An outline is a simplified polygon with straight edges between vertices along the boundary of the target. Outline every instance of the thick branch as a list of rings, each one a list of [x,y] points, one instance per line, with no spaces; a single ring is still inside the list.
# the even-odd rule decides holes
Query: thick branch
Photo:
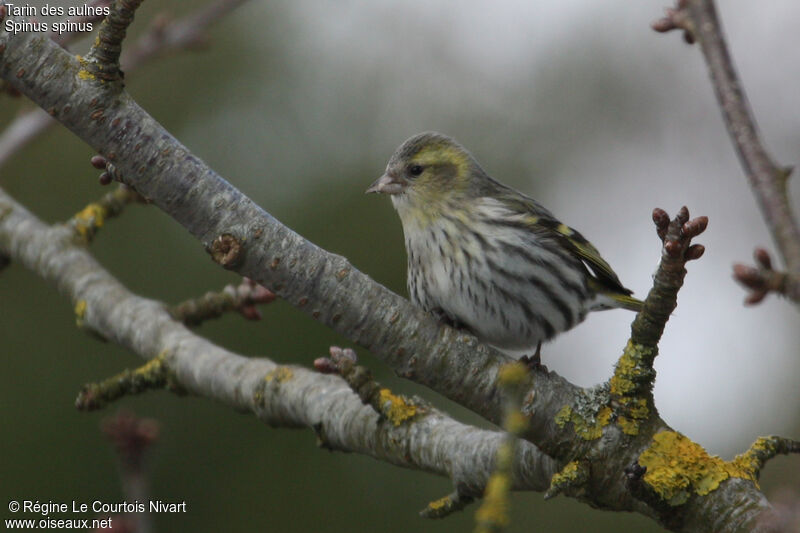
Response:
[[[13,36],[0,31],[0,74],[117,166],[124,182],[157,205],[198,238],[221,264],[260,283],[296,307],[382,358],[399,374],[431,388],[499,424],[502,418],[502,406],[495,384],[496,374],[509,358],[478,343],[472,336],[442,325],[426,313],[359,272],[346,259],[320,249],[274,219],[187,150],[123,92],[119,94],[106,86],[82,80],[80,63],[44,37],[23,33]],[[557,455],[565,437],[553,421],[559,409],[576,393],[577,388],[554,374],[535,373],[531,385],[537,391],[531,407],[537,414],[524,438],[535,441],[547,453]],[[28,53],[32,46],[40,50],[39,56]],[[41,79],[47,79],[46,90],[41,89]]]
[[[313,428],[327,448],[365,454],[396,465],[449,476],[466,491],[479,496],[490,475],[496,452],[503,439],[502,433],[482,430],[459,423],[432,408],[422,417],[415,418],[413,423],[396,425],[391,420],[382,420],[370,406],[364,405],[343,380],[295,366],[281,366],[267,359],[246,358],[227,351],[196,335],[172,318],[163,304],[133,295],[98,264],[83,246],[75,244],[71,229],[61,225],[47,227],[0,189],[0,250],[55,285],[75,302],[83,302],[81,318],[85,325],[147,359],[158,357],[182,387],[193,393],[220,401],[240,410],[254,413],[264,422],[272,426]],[[544,491],[556,469],[556,463],[529,443],[524,443],[515,455],[515,488]]]

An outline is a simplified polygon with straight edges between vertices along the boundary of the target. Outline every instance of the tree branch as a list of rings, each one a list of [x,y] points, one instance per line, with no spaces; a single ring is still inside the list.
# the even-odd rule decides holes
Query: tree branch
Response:
[[[776,165],[767,152],[758,132],[754,117],[730,56],[713,0],[680,0],[676,9],[668,10],[666,18],[653,26],[658,32],[678,28],[685,30],[700,44],[727,129],[767,225],[787,267],[789,280],[784,286],[785,292],[795,303],[800,304],[800,229],[792,211],[787,191],[787,181],[792,169]]]
[[[87,76],[107,82],[121,82],[123,77],[119,62],[122,46],[122,42],[126,35],[128,27],[132,24],[135,12],[143,0],[116,0],[111,4],[109,15],[104,18],[90,51],[86,57],[83,73]]]
[[[491,473],[495,455],[504,438],[502,433],[482,430],[459,423],[437,410],[428,407],[424,416],[415,417],[413,423],[397,425],[380,417],[370,406],[364,404],[341,378],[310,371],[301,367],[279,365],[267,359],[242,357],[225,350],[194,334],[169,314],[166,305],[133,295],[97,263],[84,247],[75,243],[72,229],[64,225],[46,226],[0,189],[0,250],[53,284],[81,308],[81,320],[85,326],[153,362],[139,371],[122,374],[125,382],[110,388],[108,400],[150,386],[162,386],[174,377],[180,386],[193,393],[220,401],[240,411],[251,412],[270,426],[312,428],[326,448],[364,454],[400,466],[447,476],[465,493],[479,496]],[[541,491],[546,489],[556,468],[555,462],[529,443],[523,443],[515,453],[514,488]],[[130,388],[126,384],[141,373],[141,385]]]
[[[478,343],[474,337],[438,324],[433,318],[356,270],[344,258],[323,251],[274,219],[188,151],[123,92],[81,78],[79,62],[32,34],[9,35],[0,31],[0,76],[49,111],[116,166],[121,180],[160,207],[194,235],[221,265],[254,279],[306,313],[375,353],[400,375],[425,385],[497,423],[503,416],[502,402],[497,385],[499,370],[510,359]],[[756,520],[771,510],[754,483],[755,471],[738,468],[707,454],[702,448],[668,428],[653,409],[642,411],[636,404],[617,411],[610,385],[584,390],[551,373],[534,372],[527,378],[524,410],[530,423],[521,436],[565,466],[578,458],[593,466],[575,470],[592,474],[578,485],[563,476],[560,490],[581,489],[576,496],[598,507],[636,511],[658,519],[675,531],[715,530],[751,531]],[[168,344],[179,349],[168,356],[181,384],[190,389],[213,391],[240,408],[253,410],[263,418],[300,423],[272,402],[273,395],[301,391],[305,398],[315,397],[323,410],[301,424],[336,423],[326,419],[340,409],[341,398],[329,396],[306,383],[307,371],[294,367],[277,367],[274,363],[221,358],[220,349],[207,343],[192,347],[191,361],[173,362],[185,348],[182,326],[164,321],[151,330],[144,321],[154,316],[169,320],[157,305],[117,298],[112,303],[99,299],[87,306],[84,320],[92,327],[140,353],[157,354]],[[17,260],[27,245],[23,242],[7,247],[0,238],[0,250]],[[158,331],[159,351],[136,333],[141,330]],[[634,428],[616,415],[632,411],[643,416]],[[662,477],[649,472],[638,459],[648,456]],[[711,468],[716,483],[710,489],[702,473]],[[398,427],[413,432],[427,417]],[[327,434],[328,424],[320,434],[327,445],[338,446]],[[672,501],[675,490],[686,492],[686,500]],[[363,441],[348,442],[346,448],[362,450]],[[694,454],[685,461],[681,454],[688,446]],[[41,51],[39,57],[26,53],[34,46]],[[118,332],[115,319],[123,319],[124,329]],[[233,378],[233,384],[221,382],[221,376]],[[367,407],[371,424],[377,415]],[[461,436],[452,445],[467,444]],[[406,459],[386,458],[404,465]],[[9,217],[0,216],[0,228]],[[681,253],[689,259],[691,247]]]
[[[478,343],[474,337],[438,323],[430,315],[375,282],[355,268],[344,258],[324,251],[281,224],[199,160],[124,93],[81,76],[82,63],[44,37],[31,33],[8,34],[0,31],[0,75],[41,106],[116,166],[123,182],[165,211],[197,238],[220,264],[260,283],[302,311],[379,356],[400,375],[427,386],[498,424],[502,421],[502,402],[495,385],[497,372],[510,358]],[[561,407],[576,394],[577,388],[558,376],[538,373],[531,380],[537,392],[532,407],[538,414],[525,438],[536,440],[545,451],[557,455],[561,443],[553,419]],[[39,79],[49,79],[44,91]],[[41,50],[38,55],[28,53],[32,48]]]

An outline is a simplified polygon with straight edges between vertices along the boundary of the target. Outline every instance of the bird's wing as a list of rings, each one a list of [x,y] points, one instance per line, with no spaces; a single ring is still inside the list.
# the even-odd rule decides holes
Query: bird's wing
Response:
[[[564,248],[584,262],[594,276],[599,287],[622,296],[629,296],[633,292],[623,286],[617,275],[592,244],[576,230],[560,222],[550,211],[533,199],[490,178],[489,182],[493,187],[491,191],[494,197],[492,201],[510,218],[516,220],[517,224],[526,225],[531,231],[543,234],[564,244]]]
[[[623,286],[617,275],[610,266],[602,257],[597,249],[577,231],[563,224],[559,223],[553,230],[565,239],[569,249],[582,260],[590,268],[592,272],[601,284],[606,287],[613,290],[627,295],[633,292]]]
[[[534,232],[545,233],[550,237],[564,244],[564,248],[583,261],[595,277],[600,286],[612,292],[624,295],[629,295],[633,292],[623,286],[617,275],[592,244],[576,230],[562,223],[544,207],[534,200],[513,190],[516,196],[505,195],[504,202],[505,206],[512,213],[519,215],[525,214],[526,222]]]

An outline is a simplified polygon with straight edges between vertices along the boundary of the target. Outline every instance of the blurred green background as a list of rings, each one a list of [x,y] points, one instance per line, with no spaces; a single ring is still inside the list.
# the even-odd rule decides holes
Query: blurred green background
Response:
[[[758,434],[800,435],[800,404],[797,311],[774,297],[753,310],[741,306],[744,293],[730,278],[731,263],[748,260],[755,245],[772,246],[723,127],[698,49],[685,46],[678,35],[657,36],[647,25],[661,14],[664,0],[632,3],[479,1],[309,2],[250,2],[211,28],[208,48],[158,59],[126,77],[128,90],[138,102],[197,155],[281,221],[325,249],[346,256],[358,268],[400,294],[405,294],[405,259],[400,224],[387,199],[363,195],[398,143],[417,132],[434,128],[463,142],[493,176],[537,198],[596,244],[631,289],[646,295],[660,253],[649,214],[656,205],[673,213],[682,205],[711,218],[704,259],[693,264],[661,346],[655,396],[666,421],[726,459],[745,449]],[[475,506],[442,522],[422,520],[416,511],[452,490],[448,480],[390,466],[365,457],[319,450],[312,432],[269,428],[212,401],[155,393],[124,399],[101,413],[76,412],[72,401],[81,386],[142,362],[117,346],[96,342],[77,329],[69,301],[18,264],[0,272],[0,419],[0,518],[35,518],[7,512],[8,500],[115,502],[123,499],[113,451],[98,430],[100,421],[122,408],[159,420],[162,435],[150,458],[151,498],[187,502],[188,513],[154,516],[156,531],[470,531]],[[796,162],[800,148],[798,73],[800,4],[787,0],[762,4],[733,0],[720,7],[735,58],[771,152],[784,164]],[[134,292],[172,304],[238,280],[212,263],[198,242],[154,207],[134,206],[102,230],[91,249],[102,263]],[[0,169],[0,186],[46,221],[62,221],[104,193],[87,161],[93,152],[63,128],[53,128]],[[253,324],[233,315],[201,326],[199,333],[236,352],[304,365],[346,341],[279,300],[263,309],[264,321]],[[583,386],[606,379],[627,338],[631,315],[619,311],[599,314],[544,348],[545,364]],[[562,497],[545,503],[539,493],[514,494],[511,531],[662,531],[638,515],[601,512]],[[467,423],[486,424],[433,393],[396,378],[381,362],[362,350],[358,354],[382,382],[401,392],[421,394]],[[779,458],[765,470],[764,491],[797,490],[798,458]],[[144,3],[128,36],[131,44],[157,14],[185,15],[198,5],[177,1]],[[3,125],[30,104],[5,97],[0,104]]]

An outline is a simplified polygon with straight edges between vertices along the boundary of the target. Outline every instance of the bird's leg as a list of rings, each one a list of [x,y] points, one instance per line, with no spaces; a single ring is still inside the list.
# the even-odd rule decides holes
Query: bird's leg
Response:
[[[521,362],[527,366],[530,370],[534,371],[547,373],[548,371],[547,367],[541,363],[541,340],[537,345],[536,351],[533,355],[529,356],[522,356],[520,359]]]
[[[430,311],[433,316],[441,323],[449,326],[455,329],[462,331],[469,331],[466,325],[445,312],[443,309],[437,307]]]

